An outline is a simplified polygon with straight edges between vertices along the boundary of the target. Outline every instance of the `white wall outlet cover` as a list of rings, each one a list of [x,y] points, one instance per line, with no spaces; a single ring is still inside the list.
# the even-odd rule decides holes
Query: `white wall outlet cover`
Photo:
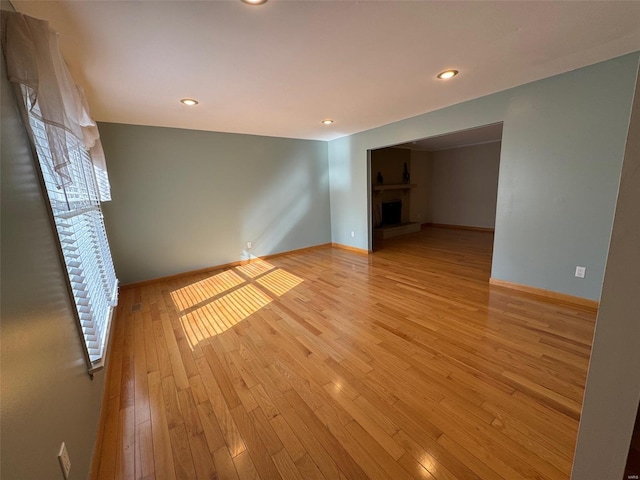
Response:
[[[578,266],[576,266],[575,277],[581,278],[585,278],[586,271],[586,267]]]
[[[353,231],[351,231],[351,237],[354,238],[355,236],[355,232]]]
[[[252,241],[247,241],[247,248],[250,249],[252,248]]]
[[[71,462],[64,442],[62,442],[58,456],[58,457],[65,480],[68,480],[70,472],[71,466]]]

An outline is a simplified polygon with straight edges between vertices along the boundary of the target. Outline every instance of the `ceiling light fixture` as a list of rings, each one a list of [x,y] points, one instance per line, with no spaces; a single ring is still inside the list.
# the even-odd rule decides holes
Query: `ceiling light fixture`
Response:
[[[181,103],[188,106],[194,106],[198,104],[199,103],[197,100],[189,98],[184,98],[180,100]]]
[[[335,122],[333,121],[335,120],[330,119],[326,119],[321,122],[321,123],[325,125],[329,125]]]
[[[446,70],[438,74],[437,77],[439,79],[448,79],[452,78],[458,74],[458,70],[454,70],[453,69],[449,70]]]
[[[251,5],[260,5],[265,3],[269,0],[240,0],[244,3]]]

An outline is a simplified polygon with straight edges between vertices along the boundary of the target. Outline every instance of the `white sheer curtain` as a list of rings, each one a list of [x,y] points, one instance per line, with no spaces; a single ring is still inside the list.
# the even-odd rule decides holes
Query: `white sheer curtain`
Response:
[[[76,307],[78,323],[84,342],[86,355],[91,373],[102,367],[112,312],[117,300],[117,280],[113,265],[100,203],[111,199],[107,170],[97,126],[90,116],[84,94],[74,83],[59,50],[57,34],[50,29],[47,22],[20,14],[2,10],[1,14],[2,28],[2,44],[9,79],[15,87],[27,129],[35,149],[69,281],[69,285]]]
[[[81,145],[89,152],[98,178],[105,179],[100,192],[102,201],[111,200],[105,159],[95,121],[91,118],[84,94],[73,80],[59,50],[57,33],[50,29],[48,22],[14,12],[2,11],[3,49],[5,56],[9,80],[14,84],[22,86],[22,100],[26,110],[37,117],[44,123],[52,152],[52,167],[58,178],[60,186],[64,187],[70,180],[66,167],[69,162],[69,149]],[[37,113],[33,109],[36,104],[40,108]]]

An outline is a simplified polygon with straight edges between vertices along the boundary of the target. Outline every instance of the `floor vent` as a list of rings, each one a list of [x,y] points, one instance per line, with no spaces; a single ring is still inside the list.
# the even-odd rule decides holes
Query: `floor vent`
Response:
[[[132,305],[130,311],[131,313],[135,312],[140,311],[142,307],[141,303],[137,303]]]

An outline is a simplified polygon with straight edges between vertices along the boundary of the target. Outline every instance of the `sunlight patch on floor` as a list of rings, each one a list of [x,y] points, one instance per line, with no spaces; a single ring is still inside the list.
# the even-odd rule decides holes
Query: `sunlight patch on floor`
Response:
[[[266,306],[276,297],[280,297],[302,283],[303,279],[262,260],[258,260],[220,273],[170,292],[170,296],[180,315],[179,319],[192,349],[199,343],[206,339],[223,333]]]
[[[252,285],[246,285],[206,304],[180,317],[181,322],[191,346],[192,347],[206,338],[220,334],[237,324],[271,302],[271,298]]]
[[[239,272],[245,275],[250,278],[255,278],[268,272],[275,269],[276,267],[270,263],[266,261],[262,260],[257,260],[244,265],[234,268]]]
[[[245,279],[232,270],[228,270],[174,291],[170,293],[172,300],[179,311],[184,311],[203,302],[207,301],[211,298],[228,291],[244,283]]]
[[[280,269],[277,269],[258,279],[256,282],[265,288],[275,295],[280,296],[299,285],[304,280],[290,273]]]

